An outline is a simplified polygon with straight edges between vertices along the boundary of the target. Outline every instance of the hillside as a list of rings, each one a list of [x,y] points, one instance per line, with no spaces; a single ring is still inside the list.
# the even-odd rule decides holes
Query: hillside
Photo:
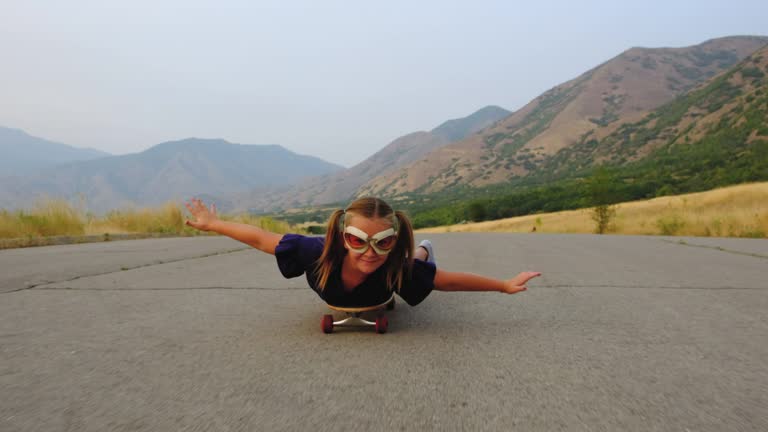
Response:
[[[605,137],[589,134],[582,136],[577,144],[564,149],[542,164],[543,168],[515,188],[498,185],[481,190],[465,190],[452,196],[444,194],[442,201],[425,207],[423,199],[412,197],[410,208],[417,226],[439,225],[469,219],[471,206],[485,220],[539,212],[579,208],[590,204],[584,180],[589,177],[595,165],[604,165],[611,173],[611,181],[605,185],[613,202],[626,201],[670,194],[702,191],[733,184],[768,180],[768,45],[731,69],[698,88],[648,114],[636,122],[623,124]]]
[[[487,127],[511,113],[497,106],[487,106],[466,117],[447,121],[430,131],[415,132],[398,138],[364,161],[348,169],[324,176],[310,179],[288,188],[260,188],[241,195],[235,198],[242,210],[250,209],[269,210],[307,206],[348,200],[364,183],[377,176],[392,172],[417,160],[432,151],[455,141],[463,139]]]
[[[36,171],[52,167],[56,165],[77,161],[90,160],[110,156],[110,154],[92,149],[82,149],[32,136],[21,130],[0,127],[0,152],[2,156],[0,160],[0,178],[9,176],[28,175]]]
[[[325,174],[343,168],[314,157],[298,155],[276,145],[243,145],[217,140],[192,138],[160,144],[140,153],[106,158],[54,167],[37,176],[5,179],[0,186],[0,207],[8,209],[30,206],[39,197],[55,197],[77,202],[83,197],[90,211],[101,212],[130,205],[153,206],[172,200],[183,200],[193,196],[222,197],[263,185],[285,185],[307,177]]]
[[[511,184],[520,179],[548,168],[561,151],[582,142],[585,136],[601,138],[611,134],[622,124],[639,120],[653,110],[725,71],[767,43],[768,38],[743,36],[714,39],[695,46],[683,48],[633,48],[572,80],[549,90],[492,127],[458,142],[441,148],[407,167],[373,179],[358,190],[357,195],[396,196],[406,194],[428,194],[460,187],[483,187],[495,184]]]
[[[768,176],[768,165],[760,165],[761,161],[768,162],[765,150],[768,135],[768,45],[754,53],[735,67],[702,86],[649,114],[636,122],[622,124],[608,135],[601,137],[598,131],[582,135],[576,144],[562,151],[544,165],[545,169],[557,173],[579,170],[597,164],[624,166],[627,172],[653,169],[658,177],[666,179],[668,188],[678,187],[688,190],[700,190],[707,185],[756,180],[761,176]],[[687,155],[687,160],[675,159]],[[684,166],[688,172],[680,172]],[[688,177],[687,183],[680,182]]]

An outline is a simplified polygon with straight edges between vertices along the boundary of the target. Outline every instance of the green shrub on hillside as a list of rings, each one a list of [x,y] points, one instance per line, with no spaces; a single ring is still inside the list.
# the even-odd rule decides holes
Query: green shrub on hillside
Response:
[[[757,67],[746,67],[741,70],[741,72],[743,77],[746,78],[763,78],[766,74]]]

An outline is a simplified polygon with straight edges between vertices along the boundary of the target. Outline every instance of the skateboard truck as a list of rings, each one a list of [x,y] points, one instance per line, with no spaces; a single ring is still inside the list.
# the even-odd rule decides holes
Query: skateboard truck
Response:
[[[394,309],[395,300],[393,295],[386,302],[379,305],[364,307],[341,307],[328,304],[329,308],[346,313],[347,317],[338,321],[334,321],[333,315],[329,314],[324,315],[321,321],[321,328],[324,333],[332,333],[334,327],[374,327],[377,333],[381,334],[387,332],[388,320],[386,316],[382,314],[377,317],[375,321],[370,321],[361,317],[364,312],[386,309],[390,310]]]

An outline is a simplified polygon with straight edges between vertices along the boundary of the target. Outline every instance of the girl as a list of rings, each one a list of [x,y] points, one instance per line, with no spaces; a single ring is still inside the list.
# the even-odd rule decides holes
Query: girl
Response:
[[[362,307],[382,304],[389,299],[393,290],[410,305],[415,306],[425,299],[433,289],[444,291],[496,291],[512,294],[527,290],[525,283],[541,274],[537,272],[524,272],[509,280],[499,280],[468,273],[450,272],[436,268],[432,246],[426,239],[414,251],[414,240],[411,224],[403,212],[395,211],[385,202],[376,198],[359,198],[345,209],[335,211],[330,218],[325,239],[292,234],[281,235],[252,226],[217,219],[215,204],[210,210],[197,198],[185,204],[195,220],[187,220],[186,224],[200,230],[217,232],[276,256],[278,266],[283,276],[290,278],[305,274],[310,287],[327,303],[335,306]]]

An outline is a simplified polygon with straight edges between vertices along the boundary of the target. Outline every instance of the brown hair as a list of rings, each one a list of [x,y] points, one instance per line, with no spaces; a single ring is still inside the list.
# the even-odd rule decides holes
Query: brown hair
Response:
[[[386,280],[388,290],[400,289],[404,280],[410,278],[413,265],[413,256],[414,240],[412,226],[404,212],[394,210],[385,202],[379,198],[366,197],[357,199],[348,206],[346,210],[337,210],[332,213],[329,219],[324,248],[320,257],[316,263],[315,273],[318,278],[318,284],[321,290],[325,288],[332,271],[340,265],[346,253],[342,231],[344,227],[343,219],[354,215],[369,218],[380,218],[389,220],[398,233],[396,243],[383,265],[387,267]]]

